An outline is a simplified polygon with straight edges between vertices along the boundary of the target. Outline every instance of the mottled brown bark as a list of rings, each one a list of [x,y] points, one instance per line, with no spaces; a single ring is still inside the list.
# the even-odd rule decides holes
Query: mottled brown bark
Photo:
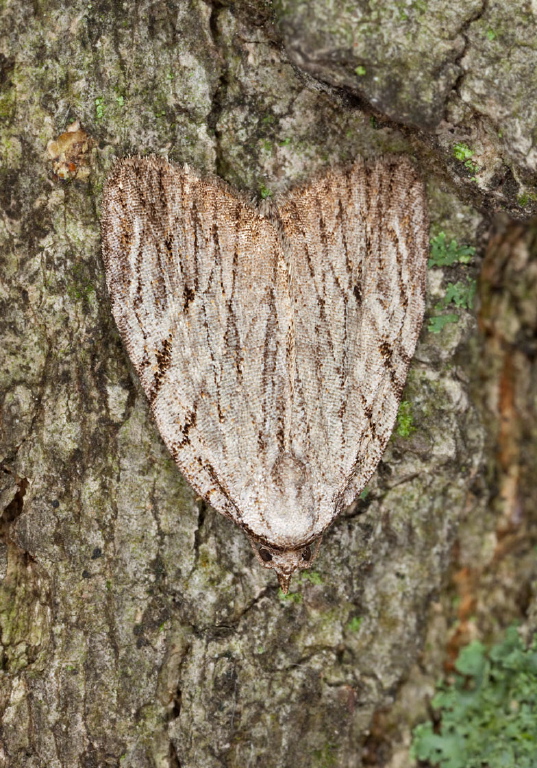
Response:
[[[0,10],[0,244],[2,256],[0,333],[1,469],[0,623],[2,652],[0,683],[0,767],[11,768],[170,767],[356,768],[363,761],[370,765],[411,766],[408,744],[411,725],[426,713],[427,698],[444,663],[468,637],[492,638],[514,617],[534,616],[535,540],[536,264],[534,231],[528,225],[483,217],[503,205],[522,219],[534,206],[533,128],[534,48],[526,39],[525,3],[512,3],[508,21],[495,1],[457,21],[455,5],[430,15],[420,2],[406,6],[407,20],[391,13],[359,25],[361,46],[373,32],[377,60],[365,64],[340,56],[349,7],[358,18],[362,8],[350,2],[326,23],[324,2],[311,2],[312,20],[300,21],[300,3],[113,2],[9,1]],[[196,498],[162,445],[111,318],[100,256],[99,214],[102,185],[116,157],[154,152],[220,175],[242,191],[265,197],[332,164],[382,152],[413,153],[428,181],[433,238],[477,246],[474,261],[430,268],[427,318],[406,388],[401,419],[366,497],[358,500],[328,533],[314,573],[304,576],[285,600],[237,530]],[[434,72],[432,54],[418,76],[419,58],[402,54],[414,44],[401,25],[419,23],[430,36],[430,49],[447,28],[453,44],[442,46],[447,64],[460,67],[454,82],[446,75],[425,106],[415,98],[415,81]],[[395,35],[410,84],[389,100],[390,41]],[[447,300],[477,277],[482,254],[484,262],[478,305],[467,309]],[[312,51],[322,37],[324,53],[303,73],[295,51]],[[508,81],[497,85],[506,48],[512,52]],[[380,81],[361,82],[378,65]]]

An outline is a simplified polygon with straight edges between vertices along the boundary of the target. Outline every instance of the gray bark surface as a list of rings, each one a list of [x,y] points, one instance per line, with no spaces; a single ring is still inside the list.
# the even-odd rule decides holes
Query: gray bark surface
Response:
[[[535,539],[537,262],[535,232],[525,221],[535,209],[535,34],[534,6],[521,0],[510,4],[508,19],[499,2],[444,4],[242,0],[234,2],[6,2],[0,6],[0,351],[0,506],[3,510],[0,551],[0,768],[255,768],[357,768],[361,765],[410,766],[410,728],[427,714],[427,702],[446,661],[471,637],[494,638],[512,619],[529,616],[528,629],[534,627]],[[102,187],[116,157],[154,153],[218,175],[251,196],[270,196],[334,163],[392,151],[413,154],[428,183],[432,237],[478,248],[472,263],[430,268],[426,319],[407,385],[399,423],[372,483],[325,537],[314,571],[305,571],[285,597],[272,575],[259,567],[244,535],[195,496],[163,446],[112,320],[101,263],[99,218]],[[474,308],[445,303],[449,286],[475,281],[483,257],[478,302]],[[406,77],[389,80],[394,59]],[[437,317],[454,314],[439,331]],[[502,209],[520,218],[513,224]]]

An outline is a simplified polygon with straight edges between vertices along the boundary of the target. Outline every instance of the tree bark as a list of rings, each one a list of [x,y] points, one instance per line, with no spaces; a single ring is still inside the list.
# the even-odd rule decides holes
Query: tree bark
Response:
[[[528,223],[537,195],[532,144],[534,99],[519,110],[520,100],[534,89],[536,51],[528,46],[525,4],[518,0],[505,13],[500,3],[406,5],[288,0],[273,4],[263,0],[48,3],[7,0],[0,11],[1,294],[0,573],[1,674],[0,679],[0,768],[235,768],[355,768],[362,765],[410,766],[410,730],[424,715],[437,677],[470,637],[493,638],[516,617],[534,626],[535,538],[537,265],[535,231]],[[394,436],[368,489],[327,532],[314,571],[305,571],[284,597],[272,574],[260,568],[243,534],[193,494],[161,442],[111,317],[100,254],[99,216],[102,187],[116,157],[156,153],[216,174],[252,196],[270,197],[332,164],[388,152],[413,154],[428,182],[432,238],[440,258],[429,272],[427,314]],[[482,262],[478,300],[470,298]],[[462,246],[477,249],[470,264]],[[511,50],[508,68],[501,52]]]

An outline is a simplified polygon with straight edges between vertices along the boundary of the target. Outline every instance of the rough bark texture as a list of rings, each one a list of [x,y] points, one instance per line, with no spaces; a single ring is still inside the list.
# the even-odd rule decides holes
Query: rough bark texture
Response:
[[[461,644],[477,635],[490,639],[516,616],[536,623],[531,590],[536,577],[535,542],[537,263],[536,232],[522,222],[535,208],[535,11],[529,2],[450,3],[286,0],[274,7],[264,0],[73,3],[6,0],[0,5],[0,172],[2,269],[0,330],[1,468],[0,624],[2,653],[0,767],[15,768],[167,767],[356,768],[361,765],[412,766],[408,750],[411,726],[424,716],[434,681]],[[433,238],[477,246],[475,261],[430,268],[428,314],[407,386],[398,427],[369,489],[330,530],[314,572],[305,572],[288,597],[278,594],[273,576],[260,568],[241,533],[196,498],[164,449],[112,322],[100,258],[99,216],[101,187],[116,157],[154,152],[220,175],[243,191],[266,196],[333,163],[382,152],[408,152],[416,157],[429,183]],[[465,308],[459,296],[477,275],[481,253],[484,257],[478,308]],[[502,207],[520,218],[517,224],[495,213]]]

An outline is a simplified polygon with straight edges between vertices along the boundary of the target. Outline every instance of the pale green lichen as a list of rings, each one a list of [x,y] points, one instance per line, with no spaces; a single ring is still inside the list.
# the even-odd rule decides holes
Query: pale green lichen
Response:
[[[324,582],[321,576],[317,571],[311,570],[303,570],[300,575],[300,580],[304,582],[308,582],[315,585],[320,585]]]
[[[528,206],[533,203],[537,202],[537,193],[528,191],[523,193],[517,197],[517,202],[520,207],[524,208]]]
[[[354,616],[347,624],[347,629],[352,632],[358,632],[361,627],[363,623],[363,617]]]
[[[303,595],[299,592],[292,592],[284,593],[280,587],[278,590],[278,597],[282,602],[294,604],[300,604],[303,600]]]
[[[461,309],[472,310],[477,288],[476,282],[473,278],[455,283],[448,283],[444,295],[441,299],[434,307],[435,312],[443,312],[451,305]],[[428,331],[432,333],[440,333],[446,325],[458,322],[459,316],[452,313],[430,316],[427,327]]]
[[[456,143],[453,148],[453,154],[456,159],[460,161],[465,161],[473,157],[475,153],[467,144],[463,143]]]
[[[452,313],[447,314],[434,316],[429,319],[427,326],[428,331],[434,334],[440,333],[446,326],[453,323],[457,323],[459,320],[459,316]]]
[[[463,163],[466,169],[475,175],[479,170],[479,166],[471,159],[476,154],[466,143],[456,143],[453,148],[453,154],[455,158]]]
[[[455,664],[456,673],[453,680],[441,682],[431,703],[441,718],[439,727],[429,722],[418,726],[414,732],[412,754],[415,759],[427,761],[440,768],[481,768],[484,764],[491,768],[534,768],[537,743],[537,642],[526,648],[515,627],[510,627],[502,640],[488,651],[480,642],[474,641],[462,650]]]
[[[465,281],[459,281],[455,283],[447,283],[445,294],[440,303],[436,305],[436,309],[445,309],[450,303],[459,308],[472,309],[477,289],[477,282],[473,279],[468,279]]]
[[[431,246],[430,256],[428,263],[428,267],[441,267],[450,266],[457,263],[467,264],[471,262],[476,250],[474,246],[459,245],[456,239],[453,238],[448,242],[445,232],[441,231],[429,241]]]
[[[103,120],[105,115],[105,110],[104,97],[100,96],[94,99],[95,111],[95,117],[97,121]]]
[[[337,745],[331,742],[327,742],[322,748],[313,751],[314,768],[336,768],[338,763],[337,754]]]
[[[399,437],[406,438],[408,437],[416,431],[414,424],[412,412],[412,404],[407,400],[402,400],[400,403],[397,416],[395,432]]]
[[[444,294],[439,302],[435,304],[434,311],[444,313],[430,317],[427,326],[428,331],[435,334],[439,333],[449,324],[458,322],[459,316],[453,313],[445,313],[446,308],[452,305],[462,309],[472,309],[477,287],[475,279],[468,279],[447,284]],[[442,267],[450,267],[456,264],[468,265],[475,253],[475,248],[471,246],[459,245],[455,238],[448,242],[446,233],[442,231],[431,239],[431,249],[428,264],[429,268]]]

